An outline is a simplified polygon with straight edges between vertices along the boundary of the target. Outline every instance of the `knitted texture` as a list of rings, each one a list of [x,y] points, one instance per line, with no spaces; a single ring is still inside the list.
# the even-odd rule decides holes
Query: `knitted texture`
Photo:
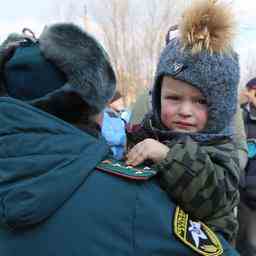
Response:
[[[160,89],[163,76],[170,76],[174,78],[188,83],[199,89],[206,98],[208,109],[208,121],[206,127],[203,132],[208,133],[215,134],[224,132],[231,124],[232,118],[236,111],[237,101],[237,91],[240,75],[238,57],[236,53],[228,54],[209,53],[208,51],[202,51],[196,54],[192,54],[189,48],[185,49],[182,46],[178,38],[171,40],[162,53],[158,64],[152,96],[152,103],[156,118],[160,121]]]

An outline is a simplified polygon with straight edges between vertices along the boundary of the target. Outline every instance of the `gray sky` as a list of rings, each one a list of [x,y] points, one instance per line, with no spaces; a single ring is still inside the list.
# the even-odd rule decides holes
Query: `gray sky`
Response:
[[[3,40],[3,37],[10,32],[20,32],[23,27],[30,27],[38,32],[41,29],[45,15],[50,12],[51,4],[51,0],[36,1],[34,0],[22,0],[24,1],[16,0],[9,0],[5,1],[1,1],[0,18],[0,24],[1,28],[0,35],[0,39]]]
[[[25,27],[30,27],[38,36],[45,24],[62,20],[65,15],[65,5],[66,7],[66,12],[71,1],[69,0],[22,0],[7,0],[1,1],[0,18],[0,25],[1,29],[0,34],[0,40],[4,39],[9,32],[20,32]],[[225,0],[233,3],[236,8],[239,19],[238,23],[239,25],[239,36],[236,41],[239,48],[245,49],[254,45],[256,50],[256,44],[252,44],[252,41],[256,41],[256,27],[255,19],[256,1],[250,0]],[[84,0],[73,1],[76,6],[72,6],[72,10],[75,7],[76,11],[82,15],[83,8],[82,7],[85,2],[89,4],[96,1]],[[76,23],[79,23],[79,19],[77,19]]]
[[[13,0],[7,0],[1,1],[0,16],[0,40],[4,39],[8,33],[13,32],[20,32],[24,27],[28,27],[38,34],[42,31],[43,28],[46,24],[59,21],[63,21],[63,17],[65,16],[65,10],[66,12],[71,1],[69,0]],[[72,1],[72,3],[76,2],[75,10],[78,15],[82,13],[83,8],[82,8],[84,1],[82,0]]]

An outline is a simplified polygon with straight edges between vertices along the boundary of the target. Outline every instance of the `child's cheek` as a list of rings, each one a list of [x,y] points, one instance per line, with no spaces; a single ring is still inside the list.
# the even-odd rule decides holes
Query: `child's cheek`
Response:
[[[161,120],[164,125],[167,126],[168,129],[171,122],[171,113],[167,112],[169,111],[163,110],[161,114]]]
[[[202,130],[206,127],[208,119],[208,113],[205,111],[203,111],[197,115],[197,123],[200,131],[201,130]]]

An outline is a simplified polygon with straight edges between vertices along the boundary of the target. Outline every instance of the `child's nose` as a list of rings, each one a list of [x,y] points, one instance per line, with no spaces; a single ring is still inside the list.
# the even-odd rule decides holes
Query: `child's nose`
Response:
[[[179,111],[179,114],[183,116],[191,116],[192,114],[192,103],[189,101],[185,101],[181,103]]]

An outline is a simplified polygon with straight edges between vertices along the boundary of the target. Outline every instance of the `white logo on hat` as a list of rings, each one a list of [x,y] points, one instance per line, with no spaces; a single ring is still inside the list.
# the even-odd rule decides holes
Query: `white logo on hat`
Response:
[[[173,70],[176,74],[182,70],[183,66],[183,64],[175,62],[174,62],[173,66]]]

